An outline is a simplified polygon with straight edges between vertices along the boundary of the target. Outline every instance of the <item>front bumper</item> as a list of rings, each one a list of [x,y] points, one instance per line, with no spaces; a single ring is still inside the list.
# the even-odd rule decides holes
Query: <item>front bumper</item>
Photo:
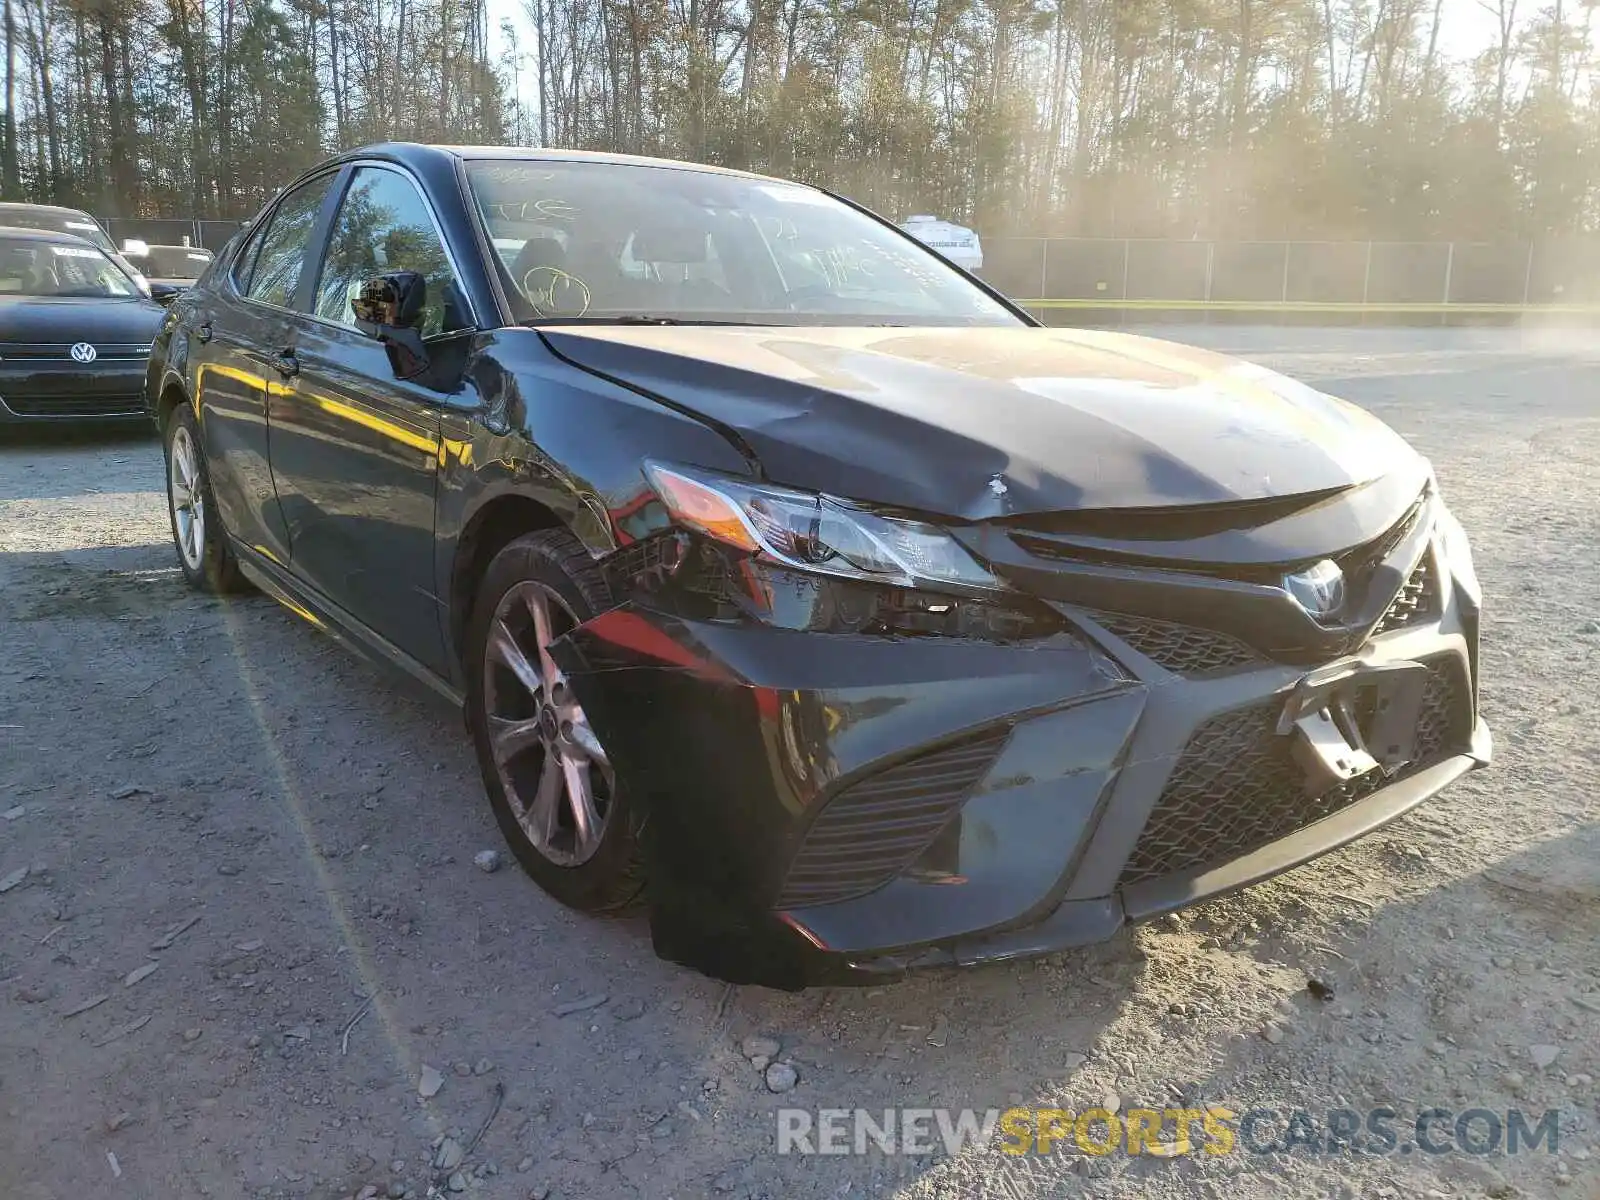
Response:
[[[60,361],[18,359],[12,362],[0,346],[0,424],[39,424],[115,421],[149,421],[143,402],[148,356],[99,361],[83,367],[69,360],[63,348]]]
[[[1107,939],[1122,926],[1251,884],[1342,845],[1401,814],[1490,757],[1490,735],[1476,713],[1476,601],[1454,585],[1434,588],[1434,610],[1369,639],[1350,659],[1368,670],[1403,662],[1426,664],[1431,681],[1414,762],[1310,797],[1276,721],[1307,670],[1265,658],[1219,666],[1201,654],[1199,671],[1169,670],[1085,612],[1072,613],[1082,631],[1021,645],[798,632],[747,622],[690,621],[629,603],[578,628],[556,652],[626,786],[646,794],[653,938],[661,956],[730,980],[787,987],[882,978],[914,967],[1022,958]],[[1440,581],[1451,578],[1438,546],[1429,545],[1425,560]]]

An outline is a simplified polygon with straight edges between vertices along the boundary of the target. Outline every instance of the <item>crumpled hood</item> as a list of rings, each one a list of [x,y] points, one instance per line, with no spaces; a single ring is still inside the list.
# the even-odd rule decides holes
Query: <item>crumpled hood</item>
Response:
[[[154,301],[141,298],[74,297],[0,297],[0,358],[4,357],[4,343],[41,343],[148,344],[155,340],[167,311]]]
[[[773,481],[854,499],[973,520],[1045,511],[1205,504],[1279,497],[1351,486],[1399,471],[1422,478],[1427,466],[1405,442],[1369,413],[1254,365],[1202,350],[1127,334],[1026,328],[810,328],[547,326],[540,331],[557,353],[581,366],[670,400],[738,432]]]

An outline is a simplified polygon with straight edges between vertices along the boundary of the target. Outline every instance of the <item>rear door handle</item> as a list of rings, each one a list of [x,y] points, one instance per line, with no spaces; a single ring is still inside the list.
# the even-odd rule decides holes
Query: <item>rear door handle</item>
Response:
[[[292,377],[298,374],[299,370],[298,360],[292,351],[284,351],[273,357],[272,364],[279,373],[286,378]]]

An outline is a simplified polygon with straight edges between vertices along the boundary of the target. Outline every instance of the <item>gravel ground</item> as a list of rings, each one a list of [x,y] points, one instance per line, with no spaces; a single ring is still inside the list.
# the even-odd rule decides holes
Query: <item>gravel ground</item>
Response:
[[[888,988],[783,994],[725,986],[655,960],[642,921],[594,921],[563,911],[510,867],[485,872],[473,856],[499,846],[457,715],[362,665],[264,598],[221,604],[184,591],[174,565],[153,439],[103,436],[8,439],[0,446],[0,1190],[3,1199],[422,1196],[454,1188],[486,1198],[909,1197],[1600,1197],[1600,825],[1596,825],[1593,679],[1600,664],[1600,349],[1591,335],[1469,331],[1177,329],[1171,335],[1246,354],[1374,408],[1432,456],[1452,505],[1473,536],[1487,597],[1483,699],[1497,738],[1497,763],[1385,831],[1275,881],[1093,949],[1024,966],[930,973]],[[1418,1108],[1560,1110],[1559,1154],[1273,1154],[1008,1157],[991,1146],[932,1156],[803,1157],[776,1153],[777,1107],[1171,1107],[1193,1103],[1306,1110],[1396,1108],[1401,1143]],[[793,1068],[794,1090],[775,1096],[745,1050]]]

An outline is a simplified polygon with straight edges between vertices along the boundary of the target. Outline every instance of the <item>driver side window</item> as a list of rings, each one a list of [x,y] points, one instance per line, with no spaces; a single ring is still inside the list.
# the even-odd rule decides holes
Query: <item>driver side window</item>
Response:
[[[315,294],[314,312],[318,317],[353,328],[356,324],[350,302],[359,296],[363,283],[377,276],[402,271],[418,272],[426,280],[426,299],[417,329],[425,337],[471,328],[461,294],[427,205],[411,180],[395,171],[376,167],[360,167],[354,172],[334,222]]]

